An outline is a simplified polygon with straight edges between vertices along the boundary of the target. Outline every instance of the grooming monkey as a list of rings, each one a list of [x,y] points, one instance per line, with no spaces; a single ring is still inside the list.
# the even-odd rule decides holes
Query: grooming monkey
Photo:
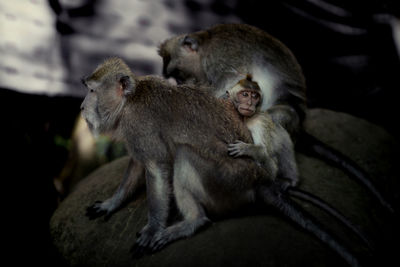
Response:
[[[247,73],[251,73],[261,89],[263,94],[263,99],[260,109],[264,112],[268,113],[274,123],[283,127],[289,134],[299,150],[305,153],[322,159],[342,169],[353,178],[368,188],[372,193],[388,210],[393,211],[391,206],[368,178],[368,174],[364,171],[354,162],[339,152],[329,147],[314,137],[302,130],[302,124],[304,120],[306,111],[306,84],[301,68],[291,51],[279,41],[258,28],[243,24],[222,24],[197,32],[177,36],[163,42],[159,48],[159,54],[163,60],[163,75],[167,78],[175,78],[178,84],[190,84],[207,86],[216,97],[220,97],[228,90],[237,84]]]
[[[236,157],[243,156],[249,156],[255,160],[258,164],[274,173],[274,177],[280,179],[285,190],[287,186],[296,186],[298,182],[298,174],[294,151],[294,147],[291,139],[288,133],[281,125],[273,123],[271,116],[267,113],[259,111],[262,99],[262,93],[260,88],[257,83],[252,80],[252,76],[248,74],[245,79],[240,80],[234,87],[226,92],[227,96],[232,102],[240,115],[242,115],[245,125],[251,132],[253,143],[245,143],[239,140],[234,143],[228,145],[229,155]]]
[[[104,62],[88,77],[82,80],[89,90],[81,106],[83,116],[94,134],[106,133],[125,141],[128,152],[132,158],[122,182],[114,196],[104,202],[99,202],[88,208],[87,215],[93,218],[112,212],[143,182],[144,172],[147,194],[148,212],[148,222],[140,232],[134,247],[134,253],[153,252],[176,240],[193,235],[199,228],[207,225],[214,216],[225,216],[249,204],[259,203],[276,208],[293,221],[314,235],[334,250],[351,266],[359,266],[357,259],[307,215],[304,211],[288,198],[278,181],[271,179],[270,173],[248,158],[233,158],[228,155],[227,145],[237,140],[248,143],[252,142],[251,134],[242,122],[234,108],[229,102],[217,99],[208,92],[186,85],[174,86],[162,79],[154,76],[138,77],[133,74],[122,60],[115,57]],[[173,197],[182,216],[181,221],[168,225],[167,220],[170,214],[169,204]]]

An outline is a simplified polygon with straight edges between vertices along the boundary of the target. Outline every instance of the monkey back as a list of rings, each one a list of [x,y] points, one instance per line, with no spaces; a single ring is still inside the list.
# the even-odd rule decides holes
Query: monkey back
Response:
[[[232,104],[228,101],[223,101],[214,97],[211,93],[201,89],[189,86],[174,86],[159,77],[147,76],[138,79],[134,94],[128,97],[122,121],[123,127],[128,127],[126,140],[140,150],[152,149],[152,141],[149,136],[155,139],[161,139],[168,146],[168,150],[173,151],[177,145],[186,145],[196,150],[201,154],[205,154],[205,149],[214,154],[216,158],[227,155],[227,144],[240,140],[247,142],[252,141],[250,132],[243,124]]]

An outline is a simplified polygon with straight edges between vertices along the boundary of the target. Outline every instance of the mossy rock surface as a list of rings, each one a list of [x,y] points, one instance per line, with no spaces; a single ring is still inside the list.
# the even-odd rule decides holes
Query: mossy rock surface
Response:
[[[85,209],[97,200],[104,200],[111,196],[116,189],[128,164],[128,157],[123,157],[99,168],[82,181],[68,197],[61,203],[51,219],[50,227],[54,245],[69,265],[74,266],[346,266],[345,262],[319,241],[274,211],[268,211],[261,214],[251,214],[214,222],[211,226],[190,238],[178,241],[152,255],[147,255],[139,259],[133,259],[129,251],[136,239],[135,235],[147,222],[147,209],[144,191],[136,196],[107,221],[102,219],[90,220],[85,216]],[[394,216],[390,216],[370,193],[340,170],[334,168],[319,160],[298,153],[297,158],[302,181],[299,187],[322,198],[338,209],[369,236],[376,245],[375,260],[370,260],[367,248],[348,230],[329,216],[309,204],[297,201],[301,205],[335,234],[342,243],[349,247],[362,259],[366,266],[394,266],[391,261],[396,259],[396,247],[391,245],[399,236]],[[381,128],[366,121],[346,114],[320,109],[311,109],[304,127],[307,131],[354,160],[368,172],[381,191],[395,204],[398,199],[398,176],[395,169],[399,161],[397,140]]]

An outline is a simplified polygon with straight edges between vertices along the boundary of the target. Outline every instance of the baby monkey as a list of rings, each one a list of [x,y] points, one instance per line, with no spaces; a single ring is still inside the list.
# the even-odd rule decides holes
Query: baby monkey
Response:
[[[254,144],[237,141],[228,145],[229,155],[234,157],[245,156],[253,158],[258,164],[269,172],[274,179],[278,179],[286,189],[289,186],[296,186],[298,181],[298,174],[294,151],[294,146],[288,133],[282,126],[273,122],[271,116],[266,112],[260,111],[261,103],[263,98],[261,90],[257,82],[253,81],[251,75],[247,74],[246,78],[239,81],[233,88],[226,92],[226,97],[232,101],[239,114],[241,115],[246,126],[250,130]]]
[[[297,164],[295,158],[294,145],[287,131],[279,124],[273,123],[272,119],[269,113],[260,111],[261,103],[263,97],[262,92],[257,82],[253,81],[252,77],[249,73],[245,79],[240,80],[233,88],[226,92],[226,98],[230,100],[241,116],[244,123],[252,135],[253,143],[246,143],[241,141],[237,141],[228,145],[228,149],[229,155],[235,157],[246,156],[250,157],[269,174],[270,179],[274,180],[285,191],[291,196],[311,203],[334,217],[352,230],[370,247],[372,247],[371,243],[364,233],[361,231],[339,211],[331,206],[323,200],[311,194],[296,187],[299,179]]]

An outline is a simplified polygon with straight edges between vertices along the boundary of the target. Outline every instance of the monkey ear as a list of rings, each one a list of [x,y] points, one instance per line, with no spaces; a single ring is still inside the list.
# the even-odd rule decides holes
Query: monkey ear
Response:
[[[133,82],[130,76],[121,76],[119,79],[120,88],[122,89],[122,94],[126,96],[133,93],[134,89],[134,80]]]
[[[229,93],[227,90],[226,93],[220,96],[220,99],[224,99],[225,100],[229,99]]]
[[[197,40],[191,37],[187,36],[185,36],[182,42],[182,45],[188,48],[192,51],[196,51],[197,53],[199,45]]]
[[[224,99],[229,99],[230,98],[230,94],[228,90],[227,92],[226,90]]]

